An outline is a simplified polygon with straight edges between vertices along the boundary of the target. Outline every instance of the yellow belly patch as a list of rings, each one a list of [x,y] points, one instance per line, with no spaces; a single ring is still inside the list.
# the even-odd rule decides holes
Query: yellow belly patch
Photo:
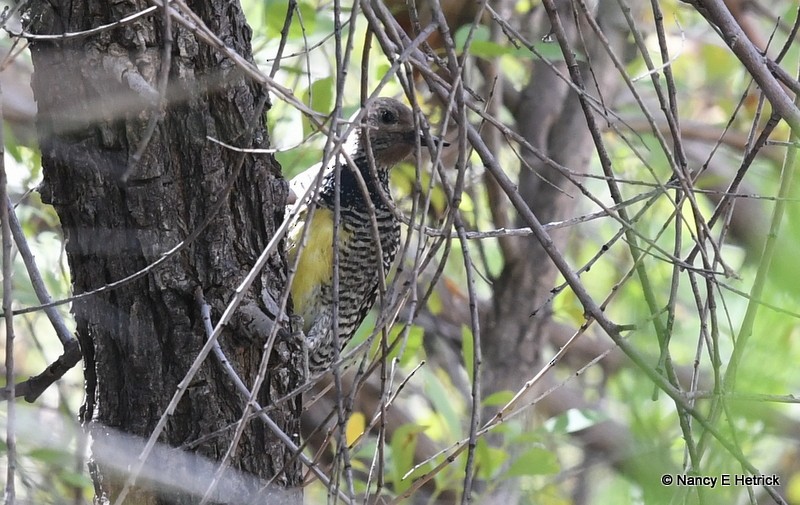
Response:
[[[291,287],[291,292],[294,305],[294,312],[304,317],[306,327],[310,326],[314,322],[307,319],[314,317],[313,305],[315,298],[319,297],[322,285],[332,283],[333,237],[333,213],[330,209],[318,208],[314,212],[311,223],[305,224],[310,227],[305,248],[301,250],[297,269]],[[289,261],[294,263],[304,232],[304,226],[298,224],[290,235]],[[340,227],[339,240],[341,245],[348,238]]]

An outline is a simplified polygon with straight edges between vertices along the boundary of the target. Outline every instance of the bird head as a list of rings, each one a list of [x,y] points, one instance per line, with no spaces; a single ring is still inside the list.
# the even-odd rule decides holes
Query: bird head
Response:
[[[423,146],[427,145],[420,131],[415,127],[412,110],[407,106],[395,99],[384,97],[379,97],[371,103],[367,110],[365,119],[359,135],[359,148],[366,150],[368,145],[372,151],[377,166],[383,168],[389,168],[409,156],[415,148],[417,137]],[[364,139],[368,135],[369,140],[368,144]],[[439,143],[437,138],[435,142]]]

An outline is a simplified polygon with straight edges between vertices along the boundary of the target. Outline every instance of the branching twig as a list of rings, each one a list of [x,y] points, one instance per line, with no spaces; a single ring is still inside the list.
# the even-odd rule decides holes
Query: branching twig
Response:
[[[24,31],[16,32],[6,29],[7,32],[13,37],[21,37],[29,40],[46,41],[59,41],[82,38],[94,35],[122,26],[129,24],[140,18],[154,13],[159,8],[156,6],[152,6],[125,17],[115,22],[93,28],[88,30],[77,32],[66,32],[62,34],[50,34],[42,35],[29,33]]]
[[[730,48],[759,85],[772,105],[774,111],[784,119],[795,132],[800,132],[800,110],[782,88],[780,82],[775,78],[766,62],[765,58],[749,39],[722,0],[681,0],[696,7],[699,13],[720,30],[723,40]]]
[[[77,339],[73,339],[64,345],[64,353],[60,356],[41,373],[22,382],[16,384],[13,394],[17,397],[23,397],[27,402],[32,403],[38,399],[44,391],[54,383],[59,380],[80,361],[82,356]],[[9,393],[7,388],[3,396],[3,400],[9,400]]]
[[[6,203],[9,219],[10,230],[24,263],[37,298],[44,306],[52,303],[52,298],[47,290],[40,272],[36,264],[35,259],[29,247],[21,225],[17,217],[11,201],[7,199]],[[76,340],[67,327],[59,311],[54,306],[46,306],[44,311],[54,329],[59,340],[65,348],[72,342]]]
[[[327,476],[316,464],[303,454],[301,449],[266,413],[257,403],[251,400],[252,394],[226,358],[218,342],[214,341],[212,348],[213,352],[216,359],[244,399],[245,404],[253,403],[253,408],[257,411],[253,414],[263,421],[269,430],[283,442],[301,462],[309,468],[320,480],[324,485],[330,489],[331,484]],[[214,331],[214,327],[211,320],[211,306],[206,302],[201,289],[197,288],[195,296],[202,318],[207,338],[211,341]],[[350,503],[349,499],[340,492],[339,497],[346,503]],[[240,420],[240,424],[244,424],[246,420]]]
[[[5,500],[7,504],[14,505],[16,500],[15,487],[17,460],[16,446],[15,379],[14,340],[15,339],[13,315],[8,315],[5,319],[5,373],[6,384],[5,391],[8,402],[6,417],[6,473]],[[3,97],[2,88],[0,88],[0,206],[0,218],[2,229],[2,282],[3,290],[2,301],[3,311],[7,314],[11,314],[13,299],[12,264],[12,241],[10,221],[10,208],[5,203],[8,199],[8,181],[5,164],[4,133],[2,101]]]
[[[32,403],[51,385],[77,364],[81,358],[81,351],[77,340],[72,335],[57,309],[51,305],[52,299],[48,292],[27,242],[10,200],[6,200],[6,208],[10,230],[25,265],[35,293],[39,301],[46,306],[44,310],[64,348],[64,353],[45,369],[42,373],[16,385],[15,392],[15,397],[23,397],[27,402]],[[2,398],[9,399],[6,393]]]

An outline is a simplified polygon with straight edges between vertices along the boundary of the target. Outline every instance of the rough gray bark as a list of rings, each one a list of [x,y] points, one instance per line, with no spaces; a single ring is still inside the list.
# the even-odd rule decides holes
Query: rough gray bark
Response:
[[[156,89],[164,41],[161,12],[92,37],[51,42],[33,41],[31,50],[35,71],[32,85],[39,109],[38,121],[44,178],[41,196],[56,208],[63,226],[75,294],[86,292],[125,277],[150,264],[196,229],[220,196],[241,155],[208,141],[207,135],[237,146],[246,142],[248,128],[255,127],[248,147],[268,147],[269,139],[263,115],[256,108],[266,90],[242,77],[232,63],[173,22],[173,48],[166,110],[141,159],[124,185],[120,180],[140,142],[151,113],[145,94],[129,85],[139,79]],[[85,366],[86,396],[80,419],[88,427],[106,426],[144,438],[150,434],[206,338],[193,293],[201,286],[217,319],[239,283],[282,220],[286,191],[278,165],[270,155],[248,155],[224,206],[194,243],[141,280],[73,304]],[[160,442],[173,446],[188,445],[237,421],[242,411],[240,398],[218,364],[208,358],[168,423]],[[37,34],[75,32],[112,22],[149,6],[146,1],[55,0],[33,3],[27,30]],[[249,424],[230,463],[233,468],[283,486],[297,486],[301,478],[299,463],[257,420]],[[232,48],[249,58],[251,33],[237,1],[197,0],[189,6]],[[237,316],[220,340],[235,369],[251,385],[261,360],[265,335],[254,341],[243,336],[246,321]],[[298,385],[298,374],[277,366],[272,368],[258,398],[266,406]],[[131,495],[130,504],[197,503],[199,498],[181,490],[149,490],[145,484]],[[248,302],[258,305],[262,288],[277,295],[285,284],[285,257],[277,253],[267,262],[263,286],[254,286]],[[114,498],[125,478],[97,459],[90,465],[98,496]],[[297,399],[275,405],[269,414],[287,434],[299,434],[300,403]],[[228,429],[193,446],[197,453],[213,461],[223,457],[235,430]],[[176,471],[193,472],[184,458],[166,462]],[[95,443],[114,444],[104,430],[92,429]]]

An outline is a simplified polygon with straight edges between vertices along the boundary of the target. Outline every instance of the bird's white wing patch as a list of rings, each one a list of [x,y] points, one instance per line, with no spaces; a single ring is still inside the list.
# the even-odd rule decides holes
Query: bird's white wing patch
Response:
[[[287,201],[288,204],[293,204],[299,201],[315,183],[315,181],[320,180],[330,171],[330,167],[325,169],[323,174],[320,174],[322,163],[317,163],[294,177],[289,181],[289,195]]]

